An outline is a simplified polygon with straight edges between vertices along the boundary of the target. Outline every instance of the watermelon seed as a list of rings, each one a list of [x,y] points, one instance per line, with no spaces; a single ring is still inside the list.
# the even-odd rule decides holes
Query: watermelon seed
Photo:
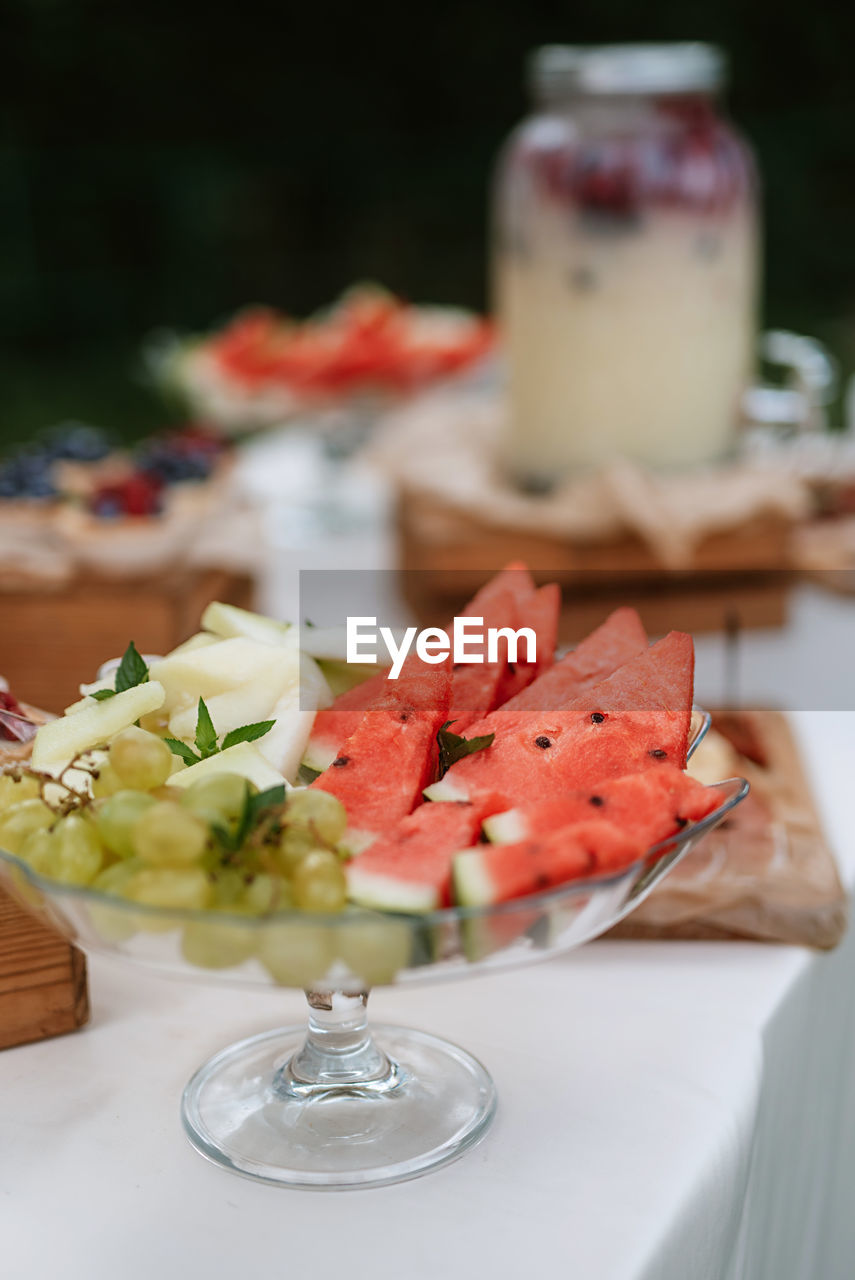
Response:
[[[541,735],[535,738],[534,743],[536,746],[542,749],[549,749],[552,745],[551,740],[545,735]]]
[[[684,829],[688,824],[688,819],[679,815],[675,815],[674,821],[677,826],[680,830]]]
[[[606,716],[602,713],[598,712],[594,712],[591,716],[591,722],[597,724],[604,722]]]
[[[341,756],[336,758],[333,762],[332,767],[344,767],[350,763],[350,757],[346,756]]]
[[[648,754],[652,757],[656,759],[663,759],[667,757],[667,752],[663,749],[656,749],[650,750]]]
[[[603,806],[605,802],[604,801],[603,797],[595,794],[589,797],[589,803],[594,806],[599,807]]]

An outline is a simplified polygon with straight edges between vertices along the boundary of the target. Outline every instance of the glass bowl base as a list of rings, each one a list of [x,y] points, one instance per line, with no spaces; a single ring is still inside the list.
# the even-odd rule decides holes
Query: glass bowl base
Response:
[[[187,1084],[182,1101],[182,1121],[191,1143],[202,1155],[241,1175],[276,1185],[327,1190],[384,1185],[417,1177],[458,1158],[484,1136],[496,1109],[494,1082],[481,1064],[464,1050],[444,1040],[419,1031],[382,1024],[371,1028],[377,1044],[390,1061],[387,1075],[355,1085],[332,1084],[295,1094],[288,1063],[302,1050],[306,1036],[305,1025],[274,1030],[232,1045],[208,1061]]]

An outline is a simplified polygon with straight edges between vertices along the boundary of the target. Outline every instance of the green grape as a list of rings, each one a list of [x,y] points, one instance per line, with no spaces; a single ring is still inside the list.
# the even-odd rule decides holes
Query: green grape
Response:
[[[389,919],[356,919],[351,922],[344,920],[335,928],[335,945],[336,955],[366,987],[392,982],[396,974],[410,963],[412,947],[410,927],[405,921]]]
[[[238,904],[239,908],[256,915],[265,914],[273,910],[285,910],[294,906],[289,887],[281,878],[262,873],[254,876],[246,886]]]
[[[18,854],[37,874],[50,878],[54,876],[56,863],[53,833],[47,828],[38,828],[26,836],[21,845]]]
[[[286,877],[291,878],[299,864],[312,852],[328,852],[324,849],[319,849],[317,840],[309,829],[286,826],[280,836],[278,846],[274,852],[274,857],[276,865]]]
[[[51,875],[65,883],[83,885],[90,884],[100,870],[103,862],[103,849],[94,826],[79,814],[71,813],[59,821],[51,833],[55,868]]]
[[[315,850],[302,859],[295,868],[292,878],[292,891],[296,906],[303,910],[313,912],[336,912],[342,910],[346,901],[346,880],[343,868],[335,854],[321,850]]]
[[[95,799],[102,799],[113,795],[125,789],[125,785],[119,776],[109,763],[105,762],[98,767],[97,776],[93,776],[91,786],[92,794]]]
[[[230,910],[236,908],[245,890],[245,879],[243,874],[235,868],[226,867],[217,870],[213,876],[213,906],[218,909]]]
[[[99,803],[96,813],[95,822],[99,837],[110,851],[121,858],[129,858],[134,852],[132,833],[136,823],[143,813],[152,808],[157,802],[147,793],[131,790],[121,790]]]
[[[162,708],[161,708],[143,715],[140,719],[139,724],[140,728],[149,733],[162,736],[168,733],[169,714]]]
[[[204,968],[221,969],[241,964],[253,953],[254,941],[250,926],[219,922],[195,921],[184,926],[181,950],[188,963]]]
[[[124,888],[144,866],[139,859],[130,857],[103,869],[96,876],[92,884],[93,888],[106,894],[123,896]]]
[[[207,826],[200,818],[189,812],[175,801],[165,800],[156,802],[140,816],[133,828],[132,841],[134,852],[147,864],[155,867],[191,865],[198,862],[206,848],[208,836]]]
[[[126,787],[136,790],[149,791],[164,784],[171,773],[174,756],[166,743],[155,735],[135,726],[131,726],[117,735],[111,742],[109,748],[109,763]]]
[[[56,813],[40,799],[33,798],[24,800],[5,810],[0,816],[0,848],[14,854],[18,854],[26,838],[37,830],[49,827],[56,819]]]
[[[261,960],[278,984],[309,989],[324,979],[333,958],[329,930],[324,928],[299,921],[287,921],[262,925],[258,948]]]
[[[17,781],[11,774],[0,774],[0,813],[23,801],[29,799],[39,798],[41,793],[40,783],[38,779],[25,774]]]
[[[317,843],[335,845],[344,834],[347,824],[347,816],[344,806],[334,795],[321,790],[305,790],[289,793],[285,814],[285,822],[291,826],[305,828],[314,833]]]
[[[256,789],[246,779],[234,773],[219,773],[200,778],[181,791],[181,805],[208,822],[218,822],[235,827],[244,809],[248,793]]]
[[[213,888],[206,874],[199,868],[163,868],[145,867],[125,883],[122,890],[124,896],[139,904],[159,907],[183,909],[203,909],[210,905],[213,895]]]

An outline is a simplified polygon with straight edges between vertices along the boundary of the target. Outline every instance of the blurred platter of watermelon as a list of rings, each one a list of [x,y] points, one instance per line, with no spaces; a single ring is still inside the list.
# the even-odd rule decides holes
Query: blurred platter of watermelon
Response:
[[[476,369],[494,349],[496,335],[487,319],[459,308],[410,304],[374,285],[360,285],[349,290],[328,308],[301,322],[269,307],[252,307],[240,312],[220,328],[203,337],[170,341],[149,350],[159,380],[184,397],[193,411],[227,431],[239,432],[283,424],[295,418],[345,406],[368,405],[376,409],[388,407],[417,391]]]

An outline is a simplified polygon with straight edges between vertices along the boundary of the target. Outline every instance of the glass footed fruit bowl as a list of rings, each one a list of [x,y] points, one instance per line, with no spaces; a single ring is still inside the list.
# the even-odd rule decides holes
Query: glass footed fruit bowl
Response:
[[[580,945],[607,930],[643,900],[676,863],[748,793],[748,783],[738,777],[715,784],[721,802],[708,816],[655,846],[634,864],[607,876],[577,880],[538,894],[488,907],[453,907],[419,915],[400,915],[354,908],[332,916],[289,910],[264,917],[148,906],[44,878],[19,858],[0,850],[0,882],[25,906],[86,950],[122,957],[160,971],[225,983],[304,988],[309,1006],[308,1025],[278,1028],[227,1047],[200,1068],[183,1091],[182,1116],[187,1135],[197,1151],[234,1172],[272,1184],[323,1189],[381,1185],[417,1176],[457,1158],[485,1134],[497,1105],[494,1086],[486,1069],[462,1048],[417,1030],[381,1025],[369,1032],[366,1005],[372,986],[433,981],[531,963]],[[709,716],[695,712],[690,753],[697,747],[709,724]]]

